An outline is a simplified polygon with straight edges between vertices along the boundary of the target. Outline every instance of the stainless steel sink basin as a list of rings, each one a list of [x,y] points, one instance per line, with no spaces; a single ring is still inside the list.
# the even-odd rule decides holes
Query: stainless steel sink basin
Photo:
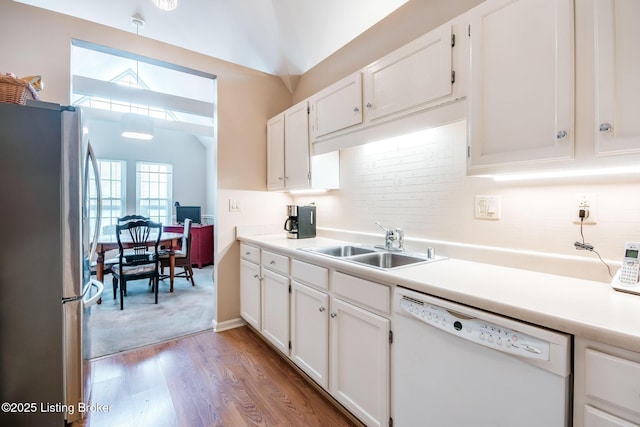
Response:
[[[440,257],[428,258],[419,254],[403,252],[394,252],[379,248],[367,247],[351,245],[337,245],[335,246],[300,248],[300,250],[332,257],[345,261],[375,268],[386,270],[441,260],[446,258]]]
[[[346,245],[346,246],[319,247],[315,248],[305,248],[306,251],[318,253],[330,256],[343,258],[357,255],[373,253],[376,250],[357,246]]]
[[[422,258],[404,254],[388,252],[375,252],[350,258],[351,261],[383,269],[389,269],[424,262],[431,261],[426,258]]]

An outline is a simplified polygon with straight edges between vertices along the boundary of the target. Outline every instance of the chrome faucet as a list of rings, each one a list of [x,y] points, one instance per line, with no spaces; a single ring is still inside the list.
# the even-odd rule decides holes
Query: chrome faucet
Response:
[[[380,246],[376,246],[387,250],[400,251],[404,251],[404,231],[399,228],[395,228],[395,230],[382,226],[379,222],[375,222],[375,224],[385,231],[385,243],[384,247]],[[397,240],[399,245],[396,247],[393,246],[393,242]]]

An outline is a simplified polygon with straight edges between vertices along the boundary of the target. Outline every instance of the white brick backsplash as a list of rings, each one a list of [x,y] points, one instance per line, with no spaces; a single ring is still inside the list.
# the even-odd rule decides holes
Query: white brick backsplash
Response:
[[[603,257],[618,261],[625,240],[640,240],[640,184],[635,177],[626,182],[578,184],[560,181],[539,183],[498,183],[486,178],[466,177],[466,122],[462,121],[416,134],[409,138],[399,138],[375,142],[343,150],[340,154],[341,189],[323,196],[298,198],[298,202],[315,202],[318,207],[318,226],[374,233],[382,232],[373,222],[380,221],[384,226],[404,228],[407,237],[457,242],[595,258],[595,254],[575,250],[573,242],[580,239],[580,227],[572,222],[576,193],[596,193],[598,201],[598,225],[584,227],[585,240],[594,245]],[[501,195],[502,215],[499,221],[483,221],[474,219],[474,197],[487,194]]]

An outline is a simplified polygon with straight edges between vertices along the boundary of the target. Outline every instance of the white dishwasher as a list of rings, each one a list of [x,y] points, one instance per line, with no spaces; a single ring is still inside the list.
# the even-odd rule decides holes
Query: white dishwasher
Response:
[[[394,297],[392,361],[392,415],[394,427],[490,427],[565,427],[571,424],[571,340],[569,335],[514,320],[397,286]]]

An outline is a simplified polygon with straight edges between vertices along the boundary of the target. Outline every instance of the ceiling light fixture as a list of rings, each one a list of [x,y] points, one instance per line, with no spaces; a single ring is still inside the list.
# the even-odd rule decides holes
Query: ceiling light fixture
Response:
[[[162,10],[166,11],[170,11],[175,9],[177,7],[178,1],[179,0],[152,0],[155,6]]]
[[[121,136],[126,138],[142,140],[149,140],[153,139],[154,133],[153,121],[150,117],[133,113],[123,113],[121,117]]]
[[[152,117],[128,112],[130,113],[123,113],[121,117],[121,136],[126,138],[142,140],[151,140],[154,136],[154,129]],[[139,35],[139,29],[144,27],[145,21],[140,17],[134,15],[131,19],[132,24],[136,26],[136,35]],[[139,87],[139,76],[138,61],[136,61],[136,86]]]

